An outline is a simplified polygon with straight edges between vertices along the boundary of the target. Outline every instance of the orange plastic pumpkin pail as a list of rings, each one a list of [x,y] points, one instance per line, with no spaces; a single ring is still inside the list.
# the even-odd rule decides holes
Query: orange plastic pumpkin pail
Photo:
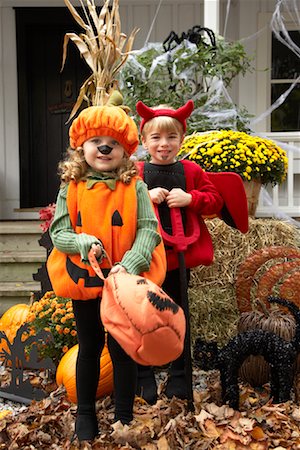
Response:
[[[106,329],[118,342],[130,357],[138,363],[144,365],[164,365],[178,358],[183,350],[186,324],[183,310],[159,287],[150,280],[140,276],[123,273],[111,274],[105,281],[101,303],[101,319]]]

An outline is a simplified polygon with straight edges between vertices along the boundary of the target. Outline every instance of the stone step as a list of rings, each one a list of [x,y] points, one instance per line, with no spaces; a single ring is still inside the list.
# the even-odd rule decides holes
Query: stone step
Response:
[[[46,260],[46,250],[41,247],[37,250],[33,251],[21,251],[17,252],[13,251],[8,251],[0,252],[0,282],[20,282],[18,281],[30,282],[33,280],[32,276],[36,273],[41,266]]]
[[[41,237],[43,232],[40,226],[41,222],[39,221],[7,221],[3,222],[0,222],[0,251],[26,251],[30,252],[33,250],[37,250],[41,248],[38,241]]]
[[[32,281],[33,282],[0,282],[0,316],[8,309],[16,304],[22,303],[29,304],[32,294],[38,294],[41,289],[40,283]]]

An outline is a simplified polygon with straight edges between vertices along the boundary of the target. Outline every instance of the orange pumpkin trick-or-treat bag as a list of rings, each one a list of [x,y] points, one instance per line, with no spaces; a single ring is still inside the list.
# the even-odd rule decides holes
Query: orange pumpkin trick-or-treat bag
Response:
[[[104,281],[100,312],[103,324],[107,330],[117,341],[128,355],[139,364],[159,366],[166,364],[178,358],[183,351],[186,325],[184,312],[162,289],[150,280],[141,276],[124,273],[116,273],[108,276]],[[89,258],[91,265],[99,277],[104,278],[94,256],[90,253]]]

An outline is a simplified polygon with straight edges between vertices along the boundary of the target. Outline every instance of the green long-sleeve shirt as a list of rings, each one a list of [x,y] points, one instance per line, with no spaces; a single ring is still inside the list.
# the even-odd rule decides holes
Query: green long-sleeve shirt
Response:
[[[139,274],[144,271],[148,271],[150,264],[153,251],[160,242],[161,238],[157,230],[157,220],[148,194],[147,187],[142,180],[137,180],[136,186],[137,198],[137,228],[135,240],[131,249],[125,253],[120,263],[126,269],[128,273]],[[68,254],[80,254],[82,261],[88,263],[88,253],[93,243],[99,243],[99,238],[83,233],[77,234],[72,226],[67,206],[67,201],[68,183],[60,189],[57,199],[54,219],[50,228],[50,233],[54,246],[59,250]],[[111,189],[114,189],[115,180],[108,179],[107,174],[95,173],[87,180],[88,186],[92,187],[94,183],[101,182],[106,182]]]

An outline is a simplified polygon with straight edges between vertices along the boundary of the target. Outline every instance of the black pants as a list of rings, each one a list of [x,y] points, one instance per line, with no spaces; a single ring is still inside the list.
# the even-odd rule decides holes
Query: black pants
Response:
[[[179,268],[174,270],[166,272],[166,277],[164,282],[162,286],[163,290],[180,306],[182,306],[181,303],[181,297],[180,293],[181,283],[180,276],[180,272]],[[186,269],[186,274],[187,284],[189,283],[190,279],[190,269]]]
[[[82,301],[77,300],[72,302],[78,336],[79,349],[76,367],[76,384],[78,404],[77,414],[91,410],[92,414],[95,410],[95,399],[99,378],[101,379],[100,366],[99,361],[105,341],[105,333],[103,325],[100,318],[100,298]],[[129,423],[133,417],[133,406],[136,387],[137,369],[136,364],[124,351],[113,337],[108,334],[108,348],[112,359],[114,374],[115,420],[121,420],[122,423]]]

